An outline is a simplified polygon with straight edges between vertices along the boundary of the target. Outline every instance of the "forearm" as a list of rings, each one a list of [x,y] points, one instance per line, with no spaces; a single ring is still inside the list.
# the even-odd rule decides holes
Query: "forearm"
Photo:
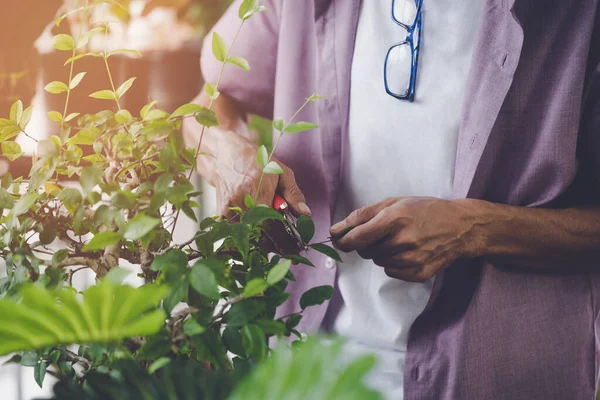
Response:
[[[236,101],[222,94],[214,103],[211,108],[216,114],[220,126],[212,128],[204,128],[191,117],[183,121],[183,132],[187,147],[188,146],[196,148],[202,139],[200,153],[197,162],[197,170],[200,175],[207,179],[210,184],[214,186],[214,181],[215,161],[221,147],[227,145],[227,146],[234,145],[236,140],[247,140],[242,138],[248,136],[247,126],[245,122],[245,113],[241,110]],[[203,92],[193,102],[208,108],[210,102],[209,97]]]
[[[476,229],[480,245],[477,253],[483,258],[500,260],[512,265],[530,268],[567,269],[575,266],[590,267],[594,261],[600,266],[600,206],[591,206],[559,210],[521,207],[517,207],[481,202],[481,211]]]

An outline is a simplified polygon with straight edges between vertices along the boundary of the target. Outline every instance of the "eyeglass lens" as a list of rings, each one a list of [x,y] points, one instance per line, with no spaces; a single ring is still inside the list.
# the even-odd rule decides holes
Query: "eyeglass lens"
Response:
[[[412,52],[409,43],[405,42],[406,43],[399,44],[391,48],[388,54],[387,61],[385,66],[386,70],[386,75],[388,90],[396,95],[401,96],[407,95],[409,90],[411,77],[412,59]]]
[[[413,0],[393,0],[393,16],[396,21],[406,26],[406,27],[410,27],[414,25],[417,14],[417,1]]]

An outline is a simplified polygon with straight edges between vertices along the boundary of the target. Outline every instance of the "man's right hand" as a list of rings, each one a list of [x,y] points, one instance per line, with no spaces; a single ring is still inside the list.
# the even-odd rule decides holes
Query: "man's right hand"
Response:
[[[220,131],[219,136],[219,141],[212,171],[211,182],[217,189],[217,210],[221,216],[231,218],[236,214],[229,208],[234,207],[245,208],[244,200],[247,193],[257,199],[256,203],[272,206],[275,193],[279,193],[286,201],[295,216],[304,215],[310,217],[311,213],[304,196],[297,185],[293,171],[278,160],[276,160],[284,171],[283,175],[264,175],[260,191],[257,197],[256,193],[262,173],[262,169],[259,165],[256,158],[258,147],[248,139],[230,131]]]

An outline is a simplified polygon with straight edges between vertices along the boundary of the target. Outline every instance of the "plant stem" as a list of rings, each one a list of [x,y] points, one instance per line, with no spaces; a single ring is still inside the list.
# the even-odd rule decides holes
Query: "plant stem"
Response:
[[[225,58],[222,62],[215,86],[215,90],[218,91],[219,86],[221,82],[224,70],[232,48],[237,39],[242,28],[244,26],[245,20],[242,20],[238,29],[235,34],[233,39],[226,53]],[[206,128],[203,124],[200,136],[196,150],[196,155],[200,152],[201,146]],[[171,237],[172,239],[175,230],[180,213],[180,210],[177,211],[174,222],[172,226],[171,233]],[[195,170],[197,163],[194,163],[188,175],[188,180],[190,180]],[[208,110],[211,110],[214,103],[214,99],[211,99],[209,103]]]
[[[295,113],[290,119],[284,126],[281,131],[270,153],[265,165],[267,165],[271,162],[274,155],[276,149],[280,141],[284,134],[286,129],[297,117],[300,113],[308,104],[311,100],[309,97],[304,103]],[[263,168],[255,196],[254,200],[257,204],[265,173]]]

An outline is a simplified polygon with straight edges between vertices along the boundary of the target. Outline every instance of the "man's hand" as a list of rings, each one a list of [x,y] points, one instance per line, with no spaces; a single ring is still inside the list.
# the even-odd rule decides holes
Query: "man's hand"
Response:
[[[257,199],[257,204],[264,204],[272,206],[275,193],[279,193],[287,202],[292,212],[297,216],[302,215],[311,216],[310,210],[306,204],[304,196],[296,184],[294,173],[289,168],[279,161],[277,161],[284,171],[283,175],[264,175],[260,192],[256,197],[256,191],[258,187],[262,171],[256,159],[258,147],[248,139],[233,132],[221,132],[220,141],[217,154],[215,154],[214,165],[211,182],[217,188],[217,210],[225,217],[232,217],[234,213],[229,208],[238,207],[244,208],[244,200],[247,192]]]
[[[432,278],[441,270],[459,258],[468,257],[477,257],[482,246],[481,236],[477,234],[480,221],[479,202],[471,200],[444,200],[433,198],[410,197],[389,198],[381,202],[355,211],[343,221],[331,227],[331,233],[335,247],[345,252],[356,251],[362,258],[372,259],[375,264],[384,268],[388,276],[406,281],[423,282]]]

